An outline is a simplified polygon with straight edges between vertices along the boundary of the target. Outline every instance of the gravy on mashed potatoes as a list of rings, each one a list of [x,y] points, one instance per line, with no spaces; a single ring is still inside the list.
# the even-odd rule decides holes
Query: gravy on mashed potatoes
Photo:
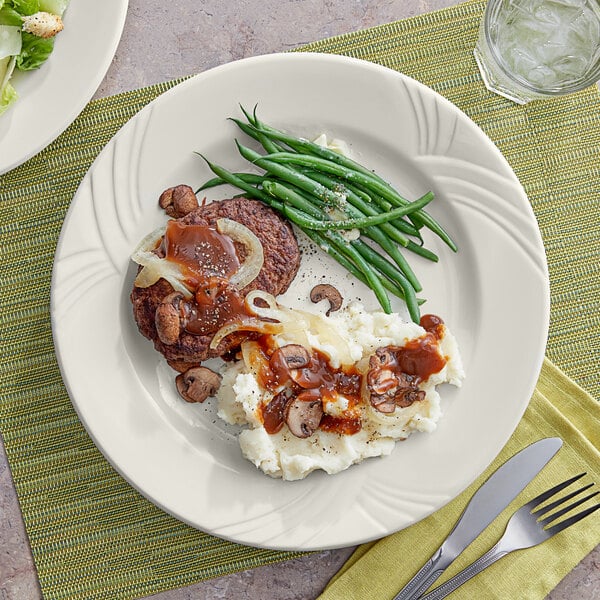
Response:
[[[464,374],[456,340],[442,320],[433,315],[423,315],[420,324],[403,321],[399,315],[366,311],[360,303],[354,301],[340,311],[329,316],[285,308],[277,304],[274,298],[263,297],[269,308],[255,308],[260,317],[279,321],[281,328],[242,343],[242,360],[227,366],[218,395],[218,414],[226,422],[243,426],[239,441],[243,456],[268,475],[289,480],[300,480],[318,468],[332,475],[368,458],[390,454],[397,440],[406,439],[413,431],[432,432],[441,415],[440,398],[435,386],[446,382],[460,387]]]

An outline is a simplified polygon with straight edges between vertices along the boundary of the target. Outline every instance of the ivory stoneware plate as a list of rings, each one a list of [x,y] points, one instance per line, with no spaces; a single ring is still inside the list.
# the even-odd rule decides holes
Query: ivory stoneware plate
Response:
[[[371,63],[333,55],[291,53],[255,57],[215,68],[181,83],[148,105],[125,125],[99,155],[80,185],[64,224],[56,254],[52,287],[52,318],[57,354],[68,391],[80,418],[99,449],[128,482],[166,512],[199,529],[244,544],[291,550],[343,547],[379,538],[419,521],[458,495],[490,464],[512,434],[530,399],[542,364],[549,318],[549,291],[544,249],[534,215],[519,181],[497,148],[468,117],[431,89],[399,73]],[[307,138],[324,132],[347,142],[354,157],[386,178],[407,198],[416,198],[431,189],[437,197],[427,209],[444,224],[460,247],[456,255],[434,237],[426,244],[441,257],[437,265],[413,255],[410,260],[423,285],[424,311],[440,314],[458,339],[466,372],[463,388],[441,388],[443,416],[435,433],[415,433],[388,457],[368,460],[334,476],[315,471],[303,481],[287,482],[267,477],[241,456],[236,437],[238,431],[217,419],[214,399],[194,406],[184,402],[175,392],[174,373],[137,329],[128,300],[136,268],[128,257],[144,235],[167,221],[156,200],[165,188],[185,182],[195,189],[212,175],[196,151],[235,171],[245,168],[232,140],[241,133],[227,117],[240,115],[239,104],[252,108],[257,103],[260,116],[269,123]],[[289,306],[309,307],[308,290],[324,276],[339,288],[346,300],[360,297],[368,309],[378,308],[373,294],[338,268],[323,252],[304,252],[300,274],[280,301]],[[208,200],[228,197],[234,190],[212,189]]]

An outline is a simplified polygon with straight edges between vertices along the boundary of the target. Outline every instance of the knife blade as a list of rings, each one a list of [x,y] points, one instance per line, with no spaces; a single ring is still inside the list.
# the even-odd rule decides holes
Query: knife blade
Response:
[[[562,439],[554,437],[542,439],[528,446],[509,459],[492,474],[474,494],[451,532],[439,548],[393,600],[412,600],[418,597],[433,584],[442,573],[456,558],[512,501],[543,468],[562,446]]]

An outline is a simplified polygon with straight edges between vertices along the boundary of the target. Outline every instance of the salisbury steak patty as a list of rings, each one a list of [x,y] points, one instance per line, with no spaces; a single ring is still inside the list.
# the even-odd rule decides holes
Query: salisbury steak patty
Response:
[[[225,218],[234,220],[244,225],[255,233],[262,243],[264,255],[264,263],[258,277],[241,291],[242,296],[255,289],[263,290],[275,296],[284,292],[289,286],[296,274],[300,263],[300,254],[296,238],[290,225],[268,207],[260,202],[245,198],[236,198],[215,202],[199,207],[178,220],[180,223],[215,226],[218,219]],[[161,279],[148,288],[134,287],[131,293],[134,317],[141,333],[153,342],[156,349],[163,354],[171,366],[177,370],[182,371],[207,359],[223,355],[237,348],[246,335],[242,333],[233,334],[222,340],[217,349],[213,350],[208,348],[214,334],[198,335],[183,331],[175,343],[167,345],[159,339],[155,325],[155,314],[158,306],[163,299],[174,291],[171,285],[165,279]],[[241,262],[245,259],[246,254],[244,245],[235,242],[236,251]]]

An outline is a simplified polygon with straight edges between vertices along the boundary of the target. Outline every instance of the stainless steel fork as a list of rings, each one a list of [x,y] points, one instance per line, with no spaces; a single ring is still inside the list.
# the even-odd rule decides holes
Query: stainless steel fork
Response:
[[[504,556],[516,550],[532,547],[541,543],[599,509],[600,504],[593,505],[553,525],[549,525],[586,501],[600,493],[596,492],[582,497],[559,510],[553,511],[595,484],[591,483],[550,503],[540,507],[544,503],[565,488],[583,477],[586,473],[582,473],[546,491],[524,505],[514,513],[508,523],[504,534],[494,547],[458,574],[429,593],[420,597],[420,600],[441,600],[467,581]]]

